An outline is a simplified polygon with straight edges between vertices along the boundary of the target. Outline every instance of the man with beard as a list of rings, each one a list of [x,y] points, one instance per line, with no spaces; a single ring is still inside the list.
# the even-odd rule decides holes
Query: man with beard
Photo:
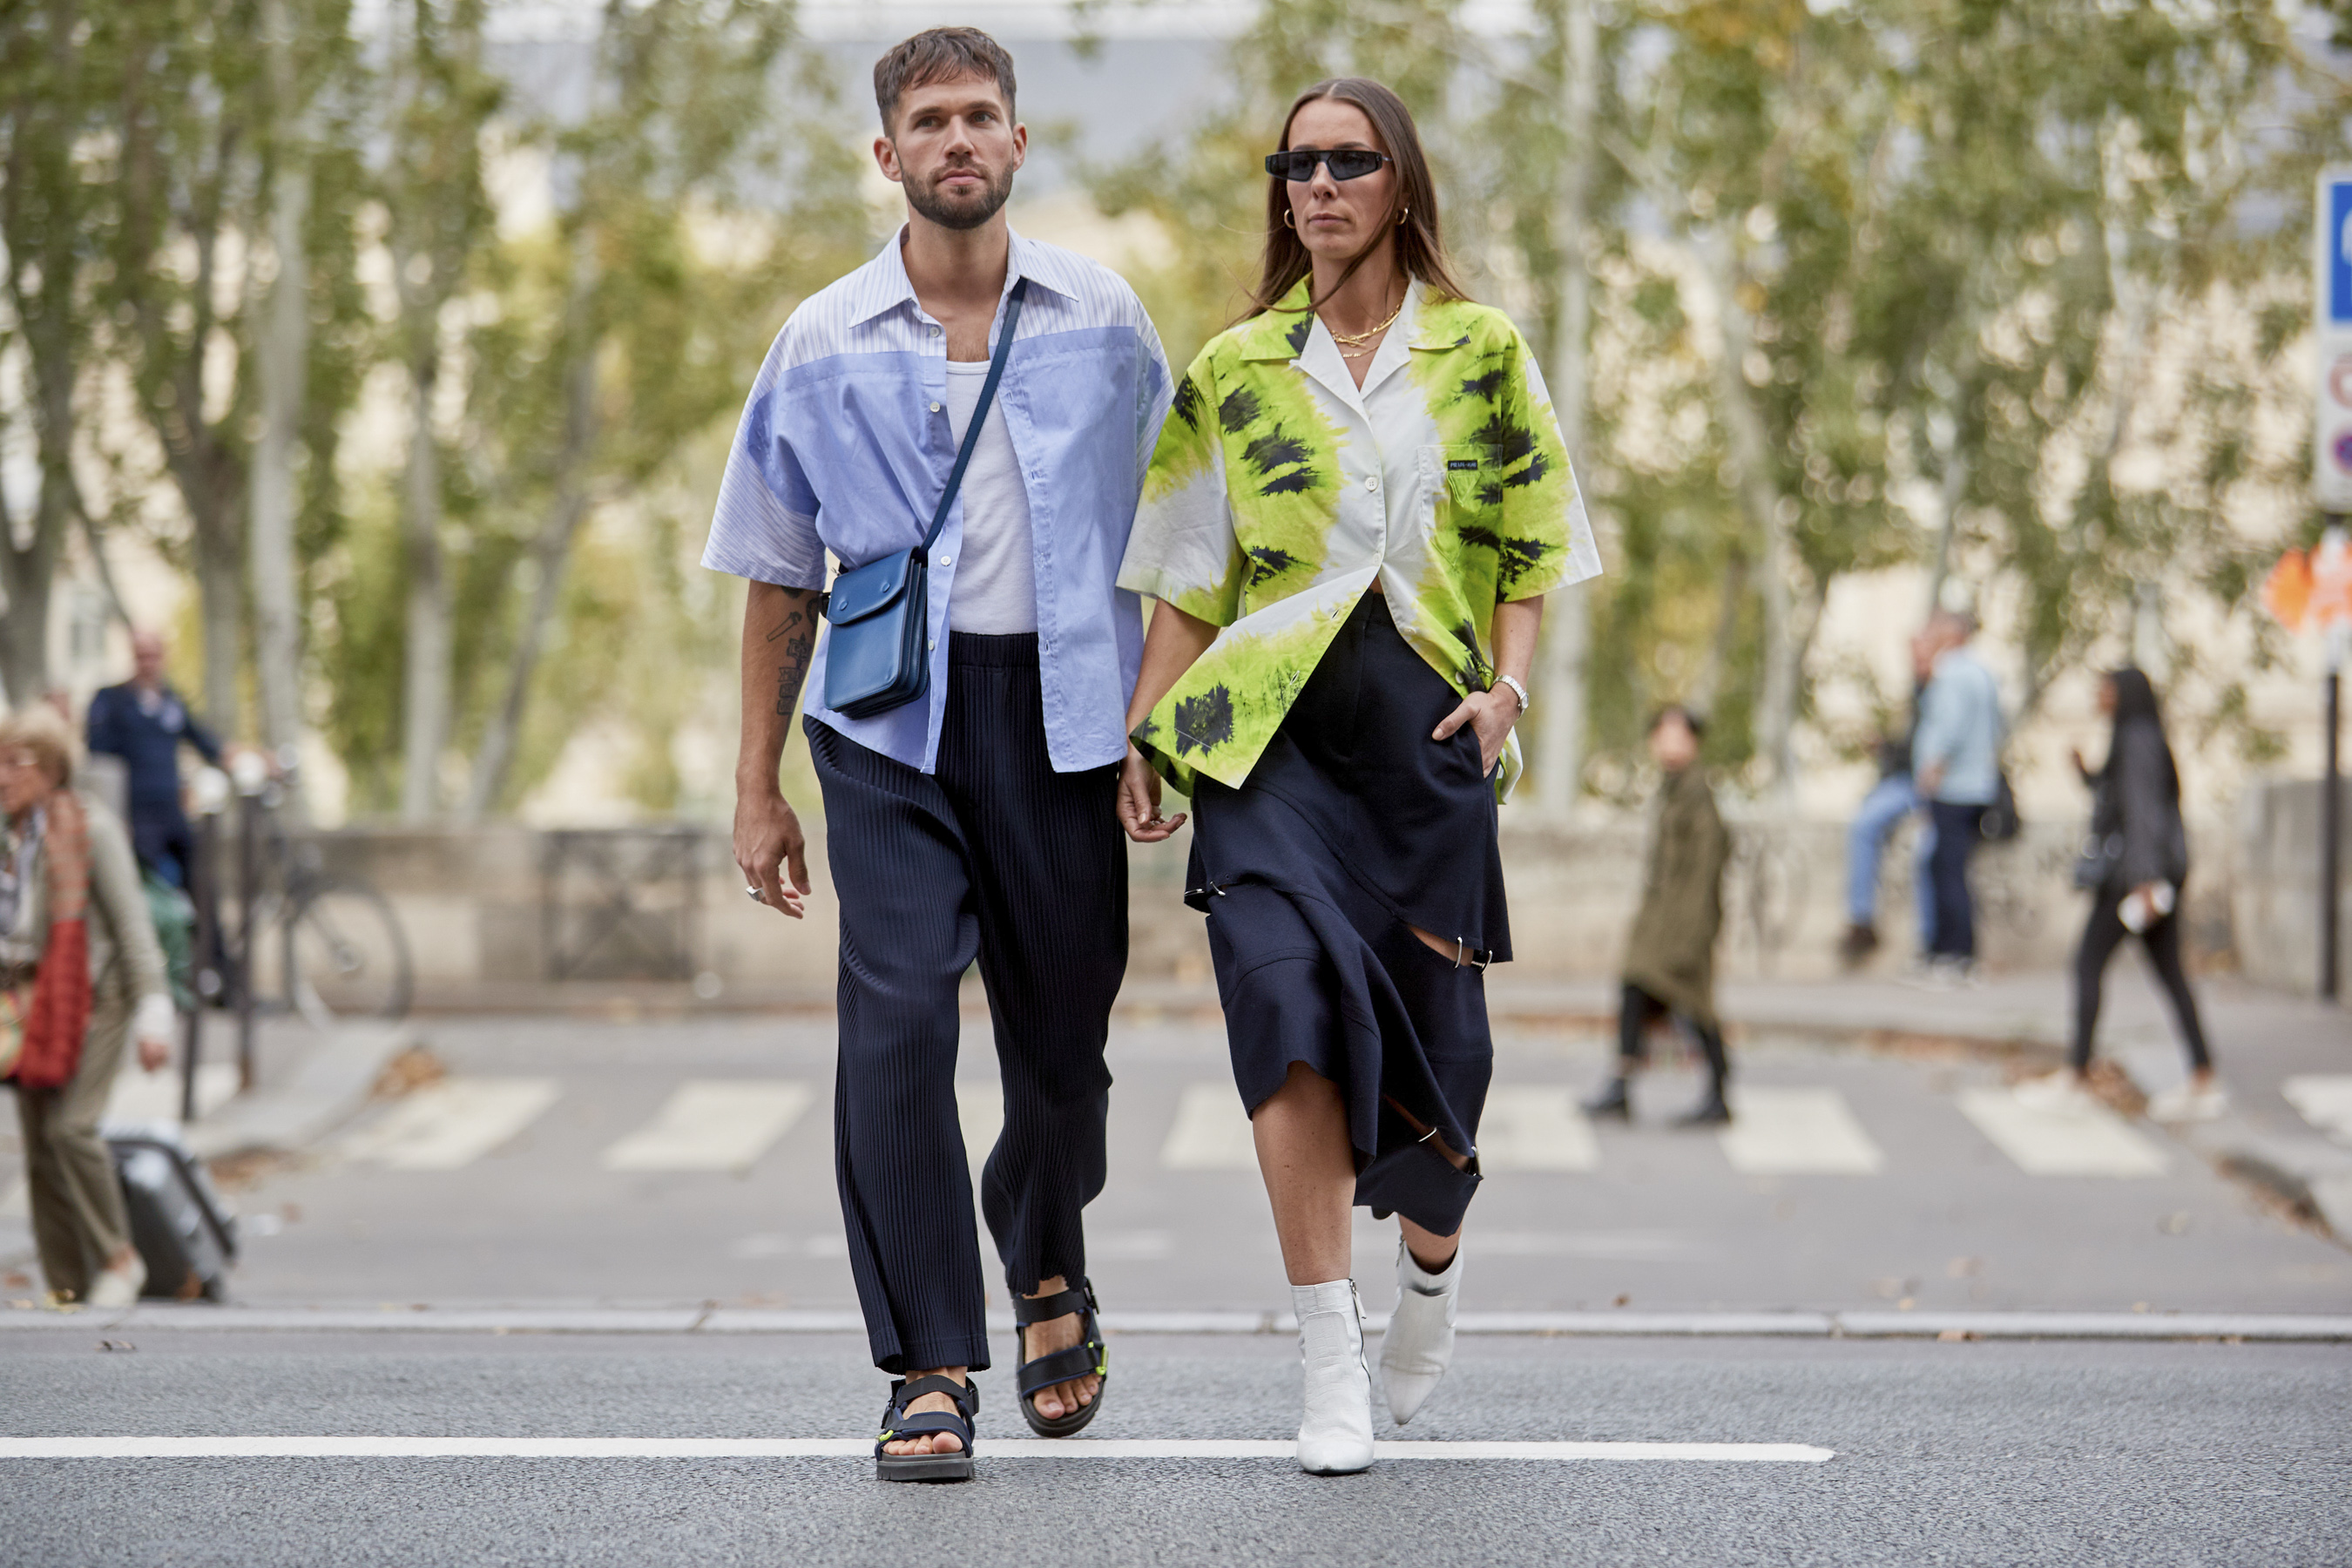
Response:
[[[1016,1303],[1019,1404],[1034,1429],[1052,1436],[1076,1432],[1098,1408],[1106,1360],[1084,1262],[1081,1210],[1104,1184],[1108,1019],[1127,961],[1126,860],[1114,803],[1141,643],[1140,605],[1114,583],[1172,384],[1153,327],[1129,288],[1103,267],[1011,232],[1002,211],[1026,152],[1011,57],[984,33],[958,26],[918,34],[877,63],[877,164],[906,193],[907,224],[874,260],[809,299],[788,320],[755,381],[720,490],[704,565],[748,578],[734,850],[753,898],[800,919],[810,890],[802,829],[779,788],[779,764],[795,700],[808,685],[805,732],[824,798],[830,868],[841,905],[835,1160],[851,1263],[877,1366],[897,1374],[876,1455],[883,1479],[965,1479],[971,1472],[972,1372],[989,1366],[982,1268],[954,1090],[961,978],[976,956],[995,1026],[1005,1118],[982,1176],[982,1206]],[[927,693],[857,718],[828,706],[825,669],[844,627],[819,628],[827,552],[848,572],[910,549],[928,570]],[[964,462],[934,543],[923,537]],[[990,363],[1009,331],[999,380]]]

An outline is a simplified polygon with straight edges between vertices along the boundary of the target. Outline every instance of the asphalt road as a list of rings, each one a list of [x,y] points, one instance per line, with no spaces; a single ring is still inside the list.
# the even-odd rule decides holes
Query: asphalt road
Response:
[[[1685,1066],[1642,1080],[1636,1125],[1585,1127],[1571,1108],[1604,1071],[1604,1044],[1592,1035],[1516,1026],[1502,1035],[1486,1130],[1491,1173],[1472,1212],[1465,1310],[1823,1308],[2342,1312],[2352,1309],[2352,1251],[2300,1225],[2145,1121],[2089,1123],[2039,1152],[2063,1163],[2079,1131],[2093,1173],[2029,1168],[2036,1146],[2000,1143],[2003,1067],[1958,1054],[1892,1054],[1783,1039],[1739,1052],[1737,1087],[1759,1100],[1735,1142],[1666,1125],[1699,1088]],[[263,1171],[235,1197],[253,1219],[235,1292],[248,1303],[693,1302],[835,1309],[854,1307],[831,1169],[831,1021],[740,1017],[633,1024],[564,1018],[433,1020],[430,1041],[452,1076],[430,1099],[383,1106],[310,1157]],[[1278,1258],[1215,1024],[1121,1022],[1114,1032],[1110,1182],[1088,1212],[1089,1270],[1111,1309],[1280,1309],[1287,1304]],[[961,1076],[974,1152],[984,1151],[995,1091],[986,1021],[969,1017]],[[1395,1233],[1360,1215],[1356,1273],[1384,1310]],[[711,1170],[683,1167],[732,1138],[743,1155]]]
[[[861,1459],[224,1458],[0,1460],[0,1537],[7,1562],[87,1564],[327,1564],[1129,1563],[1677,1563],[2336,1564],[2352,1555],[2352,1483],[2343,1412],[2352,1406],[2352,1349],[2313,1346],[1493,1340],[1465,1341],[1454,1375],[1405,1435],[1424,1439],[1621,1439],[1813,1444],[1835,1451],[1825,1464],[1387,1459],[1360,1478],[1310,1479],[1282,1459],[1061,1460],[990,1457],[990,1439],[1022,1434],[1000,1371],[983,1375],[980,1479],[960,1488],[886,1487]],[[47,1332],[14,1338],[0,1366],[0,1405],[12,1435],[855,1436],[866,1432],[883,1389],[853,1341],[148,1333],[129,1352],[102,1352],[81,1336]],[[1097,1437],[1286,1438],[1296,1419],[1296,1350],[1282,1340],[1120,1339]]]

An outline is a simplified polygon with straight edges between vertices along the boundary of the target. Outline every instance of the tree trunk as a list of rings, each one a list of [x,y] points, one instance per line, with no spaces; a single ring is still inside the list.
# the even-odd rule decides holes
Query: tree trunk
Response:
[[[438,452],[431,421],[437,354],[429,319],[419,329],[424,343],[412,363],[412,439],[406,467],[404,521],[406,586],[404,689],[404,758],[401,818],[411,825],[429,821],[438,809],[437,773],[448,734],[451,695],[451,632],[439,531],[441,482]]]
[[[310,198],[310,175],[294,135],[284,139],[272,186],[272,242],[278,268],[257,344],[263,417],[251,467],[248,542],[256,619],[256,660],[263,740],[272,752],[286,759],[299,742],[300,702],[294,534],[296,503],[293,468],[304,397],[309,344],[307,261],[304,237]],[[265,0],[264,14],[272,90],[289,122],[295,119],[296,89],[290,54],[291,36],[282,0]]]
[[[210,526],[198,515],[194,527],[194,561],[199,594],[201,642],[204,662],[203,699],[205,720],[226,739],[241,734],[238,674],[241,660],[244,600],[241,552],[236,529],[216,521]]]
[[[38,699],[48,684],[47,649],[52,581],[58,552],[56,540],[45,539],[37,530],[30,546],[19,551],[12,538],[0,542],[0,590],[5,590],[5,615],[0,615],[0,686],[10,710],[19,710]]]
[[[1794,784],[1792,737],[1798,669],[1790,623],[1792,560],[1788,530],[1780,516],[1781,495],[1772,478],[1769,437],[1762,415],[1749,395],[1743,367],[1753,344],[1746,312],[1738,301],[1728,242],[1719,232],[1702,243],[1701,260],[1714,290],[1721,341],[1715,366],[1717,388],[1741,504],[1762,547],[1759,572],[1763,641],[1761,679],[1755,729],[1758,746],[1769,761],[1772,795],[1784,805],[1792,798]]]
[[[1562,211],[1564,231],[1553,385],[1554,405],[1572,468],[1583,455],[1590,402],[1591,273],[1586,242],[1595,156],[1593,135],[1598,96],[1599,43],[1593,0],[1567,0],[1563,23],[1563,86],[1568,161]],[[1543,700],[1537,774],[1538,808],[1556,820],[1569,815],[1579,794],[1587,718],[1586,662],[1590,640],[1590,607],[1585,585],[1577,584],[1551,596],[1538,680]]]
[[[588,510],[587,468],[595,433],[595,378],[598,344],[591,319],[597,278],[593,226],[583,219],[575,232],[566,333],[572,354],[566,369],[566,438],[559,464],[555,498],[530,549],[538,573],[499,706],[492,715],[477,753],[465,808],[467,821],[478,821],[494,809],[510,772],[533,675],[561,598],[561,586],[574,536]]]

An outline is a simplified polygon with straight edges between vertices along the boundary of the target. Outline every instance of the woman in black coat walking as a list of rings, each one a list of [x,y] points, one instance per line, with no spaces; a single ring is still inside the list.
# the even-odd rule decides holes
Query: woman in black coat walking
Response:
[[[2024,1098],[2059,1100],[2082,1093],[2101,1004],[2105,969],[2127,934],[2140,937],[2169,1000],[2191,1064],[2189,1080],[2152,1099],[2148,1114],[2160,1121],[2210,1120],[2227,1109],[2226,1096],[2214,1080],[2211,1060],[2181,957],[2180,900],[2189,864],[2177,767],[2166,737],[2157,697],[2145,672],[2128,666],[2107,673],[2100,686],[2099,707],[2113,718],[2106,761],[2095,773],[2076,751],[2073,760],[2095,796],[2091,833],[2076,872],[2077,883],[2093,890],[2092,907],[2075,960],[2076,1005],[2069,1068],[2021,1091]]]

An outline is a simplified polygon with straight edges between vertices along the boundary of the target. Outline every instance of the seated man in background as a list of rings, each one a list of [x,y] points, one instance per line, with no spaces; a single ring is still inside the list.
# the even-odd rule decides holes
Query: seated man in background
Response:
[[[1932,658],[1924,630],[1909,640],[1915,683],[1911,707],[1904,726],[1882,736],[1876,751],[1881,777],[1863,802],[1848,832],[1848,928],[1839,945],[1840,956],[1849,967],[1858,965],[1881,945],[1875,928],[1875,911],[1882,852],[1886,840],[1904,820],[1919,813],[1923,803],[1914,782],[1913,752],[1920,703],[1932,673]],[[1932,951],[1935,930],[1934,891],[1929,868],[1934,841],[1932,826],[1924,821],[1915,861],[1915,891],[1920,926],[1920,952]]]

